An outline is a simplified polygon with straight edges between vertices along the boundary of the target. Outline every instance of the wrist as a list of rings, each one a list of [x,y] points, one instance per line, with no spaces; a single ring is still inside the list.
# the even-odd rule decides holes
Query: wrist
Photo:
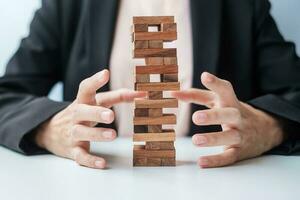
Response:
[[[46,126],[47,128],[49,121],[49,120],[45,122],[39,126],[36,130],[35,136],[34,137],[34,141],[37,146],[44,149],[46,148],[45,142],[46,140],[45,141],[45,137],[47,130]]]

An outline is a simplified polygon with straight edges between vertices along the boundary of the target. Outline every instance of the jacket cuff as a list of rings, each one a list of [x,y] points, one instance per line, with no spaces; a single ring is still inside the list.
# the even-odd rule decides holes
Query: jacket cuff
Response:
[[[45,97],[35,99],[31,102],[26,105],[26,109],[30,109],[32,111],[28,112],[20,113],[20,116],[16,119],[15,124],[20,128],[11,127],[11,131],[7,130],[14,136],[10,137],[15,139],[9,145],[12,149],[18,152],[23,153],[27,155],[33,155],[49,153],[47,151],[38,147],[33,140],[34,134],[34,130],[41,124],[49,119],[54,115],[68,106],[70,104],[67,102],[56,102],[49,99]]]
[[[267,152],[267,154],[286,155],[291,155],[300,154],[300,135],[298,132],[300,129],[300,108],[285,100],[275,95],[269,94],[249,101],[248,103],[253,106],[259,109],[267,112],[275,116],[281,122],[283,129],[284,134],[287,134],[287,139],[280,145]]]

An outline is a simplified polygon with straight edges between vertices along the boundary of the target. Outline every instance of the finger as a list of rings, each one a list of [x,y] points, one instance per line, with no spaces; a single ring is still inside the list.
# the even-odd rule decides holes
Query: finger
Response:
[[[114,115],[113,111],[107,108],[102,107],[98,106],[93,106],[85,104],[77,104],[75,108],[74,107],[73,118],[73,123],[86,122],[95,122],[108,124],[112,123],[114,119]]]
[[[109,71],[105,69],[84,80],[80,83],[78,92],[77,97],[78,104],[79,103],[93,103],[95,100],[96,91],[100,88],[104,86],[109,80]]]
[[[234,91],[232,84],[229,81],[221,79],[207,72],[203,72],[201,76],[201,81],[204,86],[210,90],[217,93],[224,102],[226,102],[226,105],[221,105],[224,106],[236,106],[237,102],[237,98]]]
[[[220,146],[228,145],[236,145],[241,143],[241,136],[237,130],[233,129],[229,130],[226,131],[202,134],[195,134],[192,138],[193,144],[194,144],[201,147]]]
[[[198,161],[198,165],[203,168],[221,167],[230,165],[236,162],[238,157],[238,148],[232,148],[225,150],[223,153],[215,155],[208,156],[204,156],[200,157]]]
[[[100,105],[109,108],[116,104],[124,102],[130,102],[134,100],[136,98],[141,98],[146,97],[147,93],[148,92],[138,91],[133,91],[126,89],[119,89],[121,90],[110,91],[108,92],[98,93],[96,96],[97,105]]]
[[[73,140],[78,141],[88,141],[92,142],[107,141],[111,141],[115,139],[116,138],[116,134],[115,130],[106,128],[96,128],[88,127],[83,125],[77,124],[79,125],[74,125],[71,131],[72,136]]]
[[[241,122],[241,114],[239,110],[235,108],[227,107],[225,108],[214,108],[205,110],[197,111],[193,114],[192,118],[193,122],[197,125],[210,125],[229,124],[238,126]]]
[[[175,91],[171,92],[171,96],[180,100],[193,103],[198,104],[204,105],[210,108],[211,108],[214,106],[214,102],[216,98],[214,93],[213,93],[210,91],[205,90],[197,89],[192,88],[184,91]]]
[[[103,158],[89,154],[86,150],[80,147],[75,147],[73,151],[73,160],[74,160],[80,165],[85,166],[90,168],[94,168],[103,169],[106,167],[106,162]]]

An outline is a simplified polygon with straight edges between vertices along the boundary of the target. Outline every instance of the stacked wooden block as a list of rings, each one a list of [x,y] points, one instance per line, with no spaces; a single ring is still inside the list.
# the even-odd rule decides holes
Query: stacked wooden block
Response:
[[[162,125],[172,125],[176,124],[176,114],[163,114],[163,108],[178,108],[178,100],[171,98],[164,98],[163,91],[172,91],[181,89],[178,80],[178,76],[177,53],[176,48],[164,48],[164,42],[169,42],[177,39],[177,26],[172,16],[158,16],[156,17],[133,17],[133,24],[134,58],[145,58],[145,66],[135,66],[135,90],[140,91],[147,91],[149,96],[145,99],[139,99],[135,100],[134,123],[134,132],[133,141],[144,143],[141,145],[134,145],[133,154],[133,166],[176,166],[176,154],[174,145],[175,137],[175,130],[164,130]],[[159,82],[151,82],[151,76],[158,76]]]

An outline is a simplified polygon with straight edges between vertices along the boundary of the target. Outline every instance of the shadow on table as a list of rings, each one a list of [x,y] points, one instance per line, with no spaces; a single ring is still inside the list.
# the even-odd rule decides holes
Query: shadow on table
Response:
[[[106,169],[110,169],[109,165],[110,166],[113,165],[117,165],[118,168],[127,168],[132,167],[132,157],[126,157],[118,155],[113,154],[101,153],[97,153],[93,152],[93,154],[97,156],[102,157],[106,160],[108,164],[108,168]],[[192,160],[177,160],[176,162],[176,166],[184,166],[197,165],[197,162]]]

